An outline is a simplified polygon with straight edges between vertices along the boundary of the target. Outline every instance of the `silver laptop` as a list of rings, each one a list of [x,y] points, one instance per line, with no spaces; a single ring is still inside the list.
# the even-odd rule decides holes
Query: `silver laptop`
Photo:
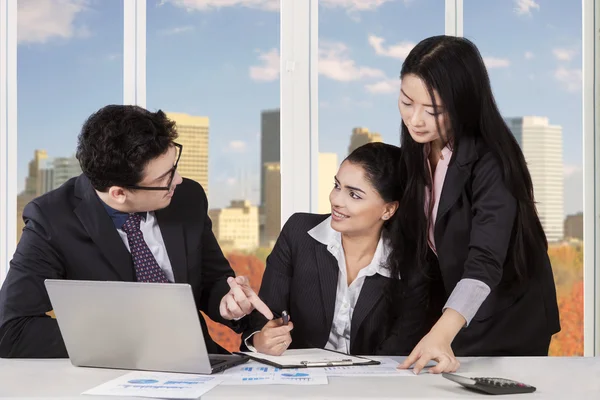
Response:
[[[237,355],[208,355],[198,314],[190,285],[174,283],[170,284],[103,281],[52,280],[47,278],[45,285],[72,364],[78,366],[188,373],[209,374],[246,362],[248,358]]]

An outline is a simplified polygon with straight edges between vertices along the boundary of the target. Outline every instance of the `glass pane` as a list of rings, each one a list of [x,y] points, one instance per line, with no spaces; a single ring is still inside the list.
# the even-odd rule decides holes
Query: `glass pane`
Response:
[[[184,146],[178,169],[183,177],[198,181],[207,193],[214,234],[237,275],[249,276],[252,286],[258,290],[262,277],[266,257],[280,231],[279,76],[279,11],[268,2],[172,1],[149,0],[147,10],[147,103],[150,110],[162,109],[177,123],[180,143]],[[208,320],[211,336],[228,350],[239,350],[239,337],[229,329]]]
[[[581,95],[582,83],[582,37],[581,3],[564,0],[551,2],[525,1],[516,2],[464,0],[464,35],[475,43],[481,51],[488,68],[495,96],[501,110],[522,148],[532,176],[538,213],[550,244],[549,251],[558,292],[562,331],[553,337],[550,349],[550,355],[583,355],[583,244],[582,107]]]
[[[24,206],[34,198],[62,185],[69,179],[82,173],[74,154],[80,128],[87,117],[104,105],[122,103],[123,93],[123,1],[100,1],[84,2],[75,0],[53,1],[18,0],[17,7],[18,27],[17,68],[18,122],[18,155],[17,236],[19,240],[23,227],[22,214]]]
[[[399,76],[403,60],[416,43],[428,36],[444,34],[445,26],[444,1],[431,0],[388,2],[336,2],[323,0],[319,4],[319,152],[318,213],[330,213],[329,196],[338,166],[351,151],[367,142],[378,141],[399,145],[400,116],[397,105],[400,83]]]

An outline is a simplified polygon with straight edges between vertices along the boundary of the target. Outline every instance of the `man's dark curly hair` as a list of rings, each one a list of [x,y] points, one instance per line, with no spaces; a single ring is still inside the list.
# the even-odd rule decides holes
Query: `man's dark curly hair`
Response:
[[[137,106],[129,105],[109,105],[102,108],[90,116],[85,122],[79,135],[76,155],[84,175],[90,179],[91,183],[96,190],[103,192],[107,191],[111,186],[130,186],[138,184],[143,178],[144,169],[150,161],[165,153],[177,137],[175,123],[167,118],[163,111],[151,112]]]

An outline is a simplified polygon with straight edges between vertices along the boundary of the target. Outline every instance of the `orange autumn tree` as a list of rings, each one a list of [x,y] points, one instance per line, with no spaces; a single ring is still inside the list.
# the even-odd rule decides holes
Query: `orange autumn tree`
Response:
[[[265,263],[255,256],[238,253],[228,253],[226,257],[237,276],[245,276],[249,278],[250,284],[253,290],[258,293],[265,267]],[[214,341],[230,352],[239,350],[241,340],[240,335],[228,328],[211,320],[203,313],[207,323],[209,332]]]
[[[578,281],[573,284],[572,289],[568,295],[559,297],[558,301],[559,307],[561,327],[561,331],[553,337],[550,348],[549,354],[563,356],[583,356],[583,281]]]
[[[579,244],[562,243],[549,246],[548,252],[551,262],[555,280],[560,315],[561,331],[552,338],[549,354],[553,356],[572,356],[583,355],[583,247]]]

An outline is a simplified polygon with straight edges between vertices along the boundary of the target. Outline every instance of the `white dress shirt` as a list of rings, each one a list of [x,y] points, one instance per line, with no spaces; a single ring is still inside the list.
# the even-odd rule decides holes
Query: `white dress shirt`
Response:
[[[389,242],[381,236],[372,260],[368,265],[360,270],[356,278],[348,286],[347,279],[346,263],[342,241],[341,233],[331,228],[331,216],[308,232],[314,239],[326,245],[329,252],[335,257],[338,262],[339,271],[336,294],[336,300],[331,331],[325,348],[346,353],[350,353],[350,343],[351,323],[354,310],[366,277],[378,274],[390,278],[390,271],[384,266],[391,249]]]

